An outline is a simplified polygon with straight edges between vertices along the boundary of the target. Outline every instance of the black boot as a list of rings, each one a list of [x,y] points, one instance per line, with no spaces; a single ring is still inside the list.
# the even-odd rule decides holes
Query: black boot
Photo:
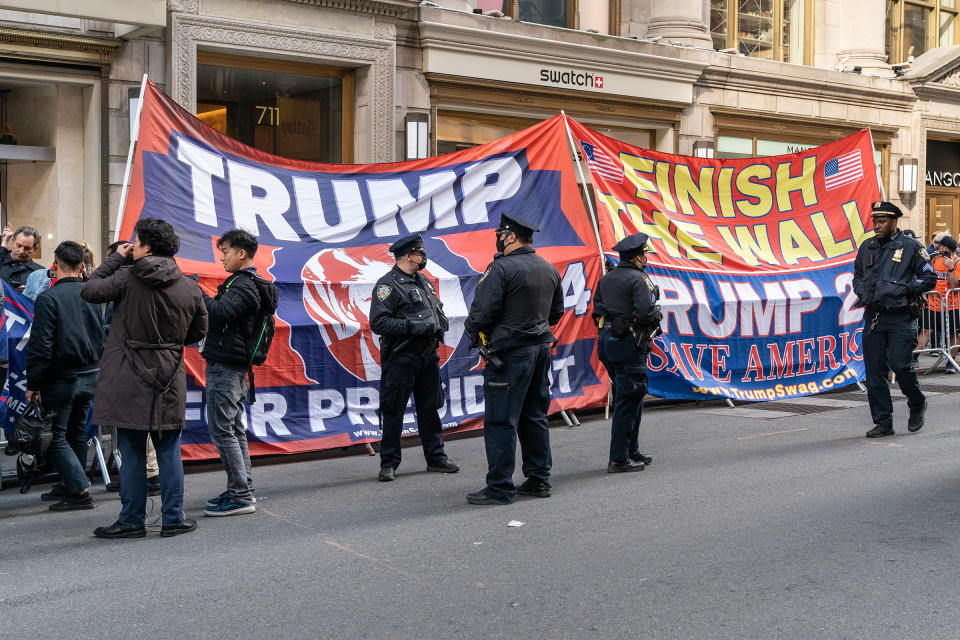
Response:
[[[927,404],[925,400],[923,405],[917,412],[911,411],[908,421],[908,432],[918,432],[924,425],[925,412],[927,408]]]
[[[877,425],[872,429],[866,433],[866,438],[876,438],[894,435],[894,429],[890,426]]]

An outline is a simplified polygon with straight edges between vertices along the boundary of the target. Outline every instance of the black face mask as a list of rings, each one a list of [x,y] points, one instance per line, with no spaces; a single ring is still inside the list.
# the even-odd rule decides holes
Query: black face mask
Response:
[[[421,261],[417,266],[418,271],[422,271],[427,265],[427,261],[428,263],[427,257],[425,253],[421,253],[420,255],[421,257]]]
[[[510,233],[508,232],[499,233],[498,231],[496,242],[496,248],[498,253],[502,254],[505,250],[506,246],[504,240],[504,238]]]

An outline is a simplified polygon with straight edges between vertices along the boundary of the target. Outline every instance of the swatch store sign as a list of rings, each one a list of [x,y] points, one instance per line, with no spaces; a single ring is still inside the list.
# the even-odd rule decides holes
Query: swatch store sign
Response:
[[[539,69],[539,78],[542,83],[578,88],[589,88],[604,89],[604,77],[587,72],[581,72],[574,70],[546,69]]]
[[[932,140],[927,140],[926,174],[925,179],[927,187],[947,187],[960,188],[960,143]]]

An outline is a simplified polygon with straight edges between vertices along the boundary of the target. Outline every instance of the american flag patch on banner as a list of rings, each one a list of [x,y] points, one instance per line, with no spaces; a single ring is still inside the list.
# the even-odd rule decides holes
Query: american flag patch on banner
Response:
[[[859,149],[831,159],[824,164],[824,172],[825,186],[828,191],[847,184],[855,182],[863,178],[863,165],[861,153]]]
[[[580,143],[584,151],[589,169],[607,180],[619,183],[623,182],[624,175],[622,166],[619,161],[611,157],[598,148],[591,144],[581,140]]]

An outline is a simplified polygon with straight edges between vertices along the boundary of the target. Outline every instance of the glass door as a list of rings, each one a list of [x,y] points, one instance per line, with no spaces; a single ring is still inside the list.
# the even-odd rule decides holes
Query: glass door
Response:
[[[956,238],[960,227],[960,197],[954,194],[940,193],[931,193],[928,189],[927,202],[927,242],[933,234],[945,232]]]

